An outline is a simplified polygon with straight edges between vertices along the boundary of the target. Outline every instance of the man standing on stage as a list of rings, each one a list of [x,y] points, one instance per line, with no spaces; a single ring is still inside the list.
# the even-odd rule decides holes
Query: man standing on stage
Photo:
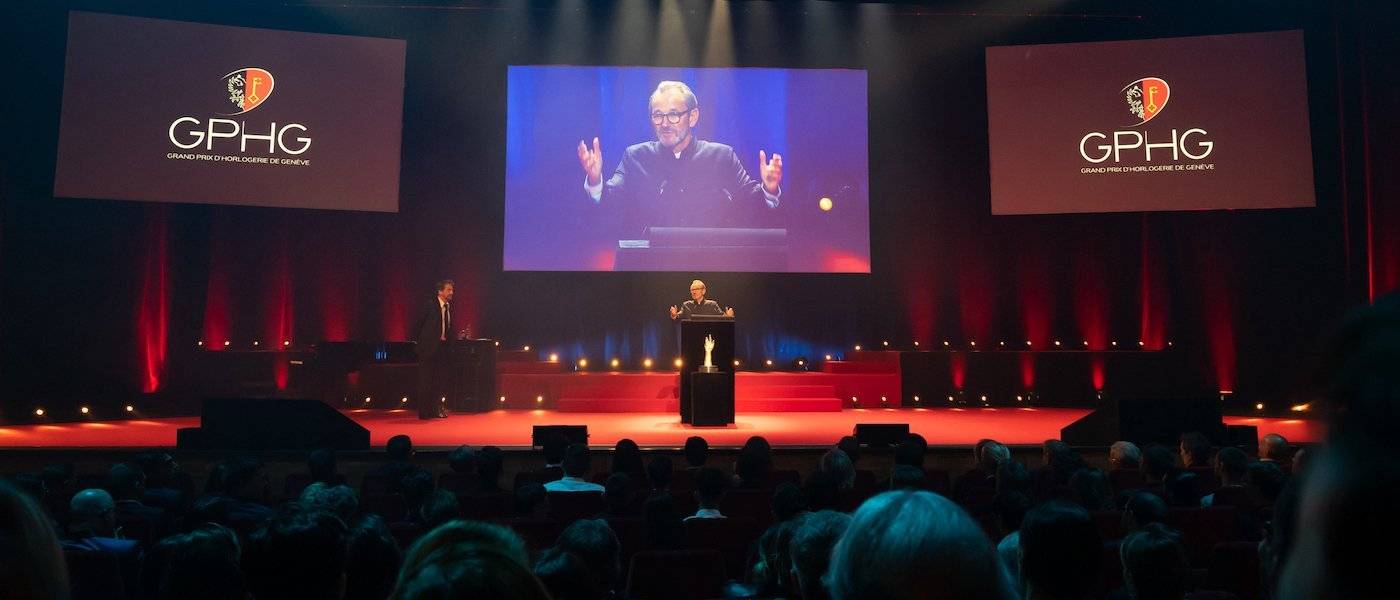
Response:
[[[419,362],[418,375],[418,396],[416,400],[420,419],[439,418],[446,417],[447,409],[443,400],[449,392],[450,364],[448,358],[449,339],[454,339],[453,328],[453,310],[452,301],[455,283],[449,278],[436,282],[436,295],[424,307],[413,328],[416,354]]]
[[[729,307],[722,310],[716,301],[705,298],[706,290],[705,284],[699,280],[694,280],[690,287],[691,300],[684,302],[679,308],[673,304],[669,309],[671,320],[688,317],[693,314],[700,315],[721,315],[734,317],[733,307]]]
[[[578,157],[585,174],[584,189],[595,205],[621,205],[641,225],[709,227],[726,225],[734,218],[736,211],[749,206],[777,209],[781,195],[782,157],[775,153],[770,159],[763,150],[759,151],[759,179],[751,178],[730,145],[697,139],[693,131],[701,116],[697,97],[685,82],[662,81],[649,98],[649,117],[657,140],[630,145],[611,176],[604,181],[600,140],[594,137],[591,148],[581,140],[577,148]]]

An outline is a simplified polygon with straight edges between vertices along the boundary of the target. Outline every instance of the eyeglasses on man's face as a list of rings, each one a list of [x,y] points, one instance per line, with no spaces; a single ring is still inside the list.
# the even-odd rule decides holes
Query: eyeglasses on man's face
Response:
[[[671,111],[666,113],[662,113],[658,111],[652,112],[650,116],[651,121],[654,125],[658,125],[662,124],[663,120],[667,123],[672,125],[680,123],[681,119],[686,116],[695,109],[691,108],[684,111]]]

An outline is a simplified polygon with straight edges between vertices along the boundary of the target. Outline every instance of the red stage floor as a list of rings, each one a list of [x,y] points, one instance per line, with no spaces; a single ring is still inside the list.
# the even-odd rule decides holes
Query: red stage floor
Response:
[[[680,446],[690,435],[701,435],[715,446],[740,446],[751,435],[764,435],[775,446],[826,446],[851,433],[855,423],[907,423],[933,445],[971,445],[985,436],[1013,445],[1031,445],[1059,436],[1060,428],[1090,412],[1086,409],[1036,408],[933,408],[929,409],[849,409],[838,412],[770,413],[739,413],[736,424],[722,428],[681,426],[676,415],[667,413],[563,413],[547,410],[503,410],[424,421],[418,420],[414,412],[403,410],[352,410],[345,413],[370,430],[372,445],[383,445],[392,435],[409,434],[419,448],[450,447],[465,443],[475,445],[528,446],[533,424],[588,424],[592,444],[610,446],[621,438],[630,438],[643,446]],[[175,445],[177,428],[198,426],[198,417],[175,418],[0,427],[0,448],[158,447]],[[1294,443],[1314,443],[1322,440],[1323,424],[1312,420],[1245,417],[1225,417],[1228,424],[1257,425],[1260,435],[1276,431]]]

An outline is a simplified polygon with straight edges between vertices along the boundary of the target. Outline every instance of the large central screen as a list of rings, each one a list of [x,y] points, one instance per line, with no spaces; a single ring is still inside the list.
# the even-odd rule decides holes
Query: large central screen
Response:
[[[1315,205],[1303,36],[1301,30],[1195,37],[987,48],[986,55],[992,213],[1017,214],[1306,207]]]
[[[870,272],[866,72],[858,70],[511,66],[508,74],[504,269],[524,271],[700,271],[860,273]]]

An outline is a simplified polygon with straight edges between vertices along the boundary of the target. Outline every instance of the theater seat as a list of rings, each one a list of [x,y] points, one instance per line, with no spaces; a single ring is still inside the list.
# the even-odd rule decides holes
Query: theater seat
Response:
[[[407,514],[407,507],[402,495],[390,493],[365,493],[361,500],[361,508],[362,512],[379,515],[387,521],[391,523],[403,520]]]
[[[1090,516],[1099,532],[1102,539],[1107,540],[1118,540],[1125,536],[1122,531],[1122,511],[1094,511],[1090,512]]]
[[[706,549],[719,551],[724,557],[726,571],[733,574],[737,577],[744,573],[751,545],[762,535],[763,527],[752,519],[727,518],[723,519],[689,519],[683,523],[688,548],[699,550]]]
[[[561,524],[551,519],[543,519],[523,518],[521,519],[498,519],[490,522],[510,528],[524,540],[528,549],[531,553],[542,551],[554,545],[563,529]]]
[[[565,525],[582,518],[592,518],[603,511],[605,504],[602,492],[547,492],[548,510],[550,517]]]
[[[478,484],[477,476],[474,474],[449,471],[439,476],[438,483],[439,488],[455,493],[462,492],[476,488]]]
[[[1216,545],[1209,553],[1207,583],[1210,588],[1227,591],[1241,598],[1263,598],[1258,550],[1258,544],[1254,542],[1229,542]]]
[[[308,473],[289,473],[284,480],[283,493],[283,498],[291,500],[297,499],[305,488],[313,481],[312,476]]]
[[[765,526],[773,521],[771,505],[772,491],[767,489],[730,489],[725,495],[721,505],[721,513],[729,517],[753,520]]]
[[[1139,489],[1145,486],[1145,481],[1143,471],[1139,469],[1111,469],[1107,474],[1111,485],[1115,493],[1122,493],[1128,491]]]
[[[1168,524],[1182,532],[1184,543],[1193,566],[1204,567],[1207,563],[1208,555],[1218,544],[1235,541],[1240,541],[1238,517],[1238,511],[1234,506],[1214,507],[1204,508],[1170,508],[1168,515]]]
[[[633,556],[629,567],[625,595],[632,600],[702,600],[710,598],[722,597],[724,584],[726,580],[723,557],[717,550],[652,551],[639,552]]]
[[[467,492],[457,494],[461,517],[466,519],[481,520],[508,518],[513,515],[513,497],[507,492]]]

